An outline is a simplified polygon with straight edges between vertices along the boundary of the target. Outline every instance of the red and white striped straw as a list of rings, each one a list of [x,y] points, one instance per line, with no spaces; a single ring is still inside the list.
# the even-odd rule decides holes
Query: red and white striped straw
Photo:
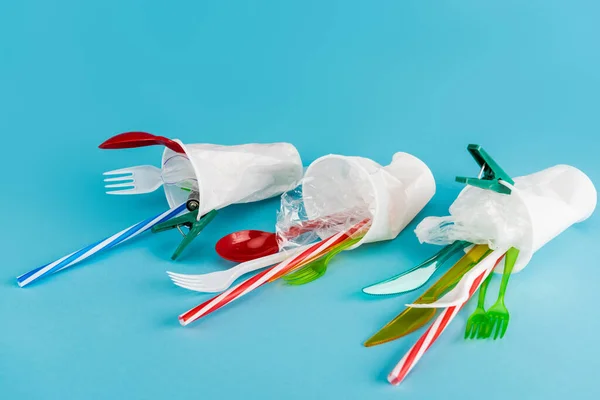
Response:
[[[255,275],[247,280],[180,315],[179,318],[181,325],[185,326],[194,321],[245,295],[269,281],[282,276],[299,266],[304,262],[326,252],[337,245],[354,236],[370,222],[368,218],[356,224],[346,231],[338,233],[323,241],[316,243],[303,252]]]
[[[394,385],[399,385],[418,362],[424,354],[441,334],[453,319],[467,302],[468,300],[461,305],[449,307],[443,310],[434,322],[404,356],[388,376],[388,381]],[[469,300],[477,290],[485,279],[494,269],[499,264],[504,255],[500,255],[495,263],[492,263],[493,267],[487,269],[480,274],[474,281],[469,292]],[[492,252],[488,257],[494,257]]]

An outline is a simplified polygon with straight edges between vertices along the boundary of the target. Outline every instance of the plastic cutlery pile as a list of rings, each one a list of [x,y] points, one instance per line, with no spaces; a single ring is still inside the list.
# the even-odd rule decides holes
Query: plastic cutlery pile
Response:
[[[148,164],[104,172],[107,195],[129,195],[149,193],[163,187],[170,209],[17,277],[20,288],[68,268],[150,230],[155,233],[176,229],[184,236],[171,257],[174,261],[216,216],[219,210],[230,205],[257,201],[281,195],[281,205],[273,232],[254,230],[237,231],[223,237],[216,243],[215,250],[223,259],[240,263],[226,270],[194,275],[166,271],[173,284],[190,291],[219,294],[177,316],[181,325],[186,326],[267,284],[280,279],[290,286],[304,285],[324,276],[332,260],[340,253],[370,243],[392,240],[403,231],[433,197],[436,187],[432,173],[422,161],[407,153],[397,152],[385,167],[368,158],[329,154],[317,159],[305,169],[296,148],[289,143],[253,144],[226,146],[200,143],[190,144],[143,132],[127,132],[108,139],[100,147],[108,150],[159,145],[164,147],[160,168]],[[476,307],[466,321],[464,339],[502,339],[508,331],[510,316],[505,300],[511,274],[525,267],[535,252],[567,228],[589,217],[596,207],[597,193],[589,178],[574,167],[559,165],[513,180],[479,145],[469,145],[468,150],[481,168],[477,178],[457,177],[457,181],[468,185],[451,205],[448,216],[426,217],[414,231],[421,242],[444,246],[439,252],[416,266],[363,289],[364,294],[377,296],[402,294],[422,288],[438,273],[440,277],[395,317],[364,342],[365,347],[375,346],[404,337],[430,324],[388,375],[388,381],[395,385],[400,384],[464,306],[479,290]],[[502,276],[496,300],[489,308],[485,301],[495,268]],[[445,267],[453,257],[455,264]]]
[[[307,249],[293,256],[289,257],[284,261],[257,274],[234,287],[227,290],[214,298],[210,299],[180,315],[179,318],[180,323],[185,326],[209,314],[265,284],[278,279],[284,275],[297,269],[311,262],[328,253],[338,245],[364,235],[364,230],[369,228],[370,220],[364,220],[356,224],[346,231],[334,235],[327,239],[309,246]]]
[[[442,309],[441,313],[390,373],[387,380],[394,385],[400,384],[427,350],[445,329],[459,311],[481,286],[478,306],[468,321],[465,332],[465,338],[477,338],[482,339],[503,337],[508,327],[509,315],[504,303],[504,297],[509,278],[519,253],[515,248],[491,250],[487,245],[473,245],[464,256],[414,302],[406,305],[406,309],[365,342],[366,347],[378,345],[400,338],[426,325],[436,315],[436,309]],[[426,283],[442,265],[454,255],[468,248],[472,244],[463,240],[457,240],[429,259],[411,269],[377,284],[365,288],[362,292],[373,295],[394,294],[403,293],[417,289]],[[469,150],[481,168],[478,178],[457,178],[457,181],[510,196],[511,190],[501,182],[515,183],[479,146],[470,145]],[[506,253],[506,260],[503,279],[497,303],[486,312],[484,302],[486,290],[492,277],[492,272]],[[444,230],[443,223],[439,229]]]
[[[444,309],[442,313],[403,358],[390,374],[388,380],[393,384],[399,384],[454,317],[484,281],[489,283],[489,277],[506,252],[502,250],[491,251],[486,245],[476,245],[469,251],[434,284],[412,304],[408,304],[406,309],[365,342],[365,346],[370,347],[391,341],[407,335],[424,326],[436,315],[436,309]],[[502,309],[489,316],[490,323],[489,328],[484,328],[485,332],[491,331],[495,323],[497,329],[494,338],[498,335],[498,329],[506,330],[508,323],[508,311],[504,317]],[[472,322],[466,326],[469,333],[473,329]],[[507,270],[511,269],[507,261]],[[480,337],[488,338],[489,335]]]
[[[413,268],[377,284],[364,288],[363,291],[365,294],[376,295],[384,295],[405,293],[419,288],[425,284],[433,275],[439,267],[443,265],[449,258],[463,250],[471,244],[463,241],[458,241],[444,248],[437,254]]]
[[[465,331],[465,339],[486,339],[492,336],[494,340],[504,337],[509,324],[509,313],[504,303],[504,298],[511,273],[518,257],[519,249],[511,248],[505,253],[506,260],[498,298],[495,304],[485,312],[485,297],[487,289],[492,277],[492,273],[488,276],[481,287],[477,307],[473,314],[469,317]]]

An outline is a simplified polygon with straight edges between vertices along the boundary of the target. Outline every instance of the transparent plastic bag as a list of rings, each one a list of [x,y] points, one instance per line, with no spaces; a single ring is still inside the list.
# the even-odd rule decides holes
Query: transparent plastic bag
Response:
[[[487,244],[491,249],[506,248],[522,243],[523,237],[530,229],[530,224],[524,204],[516,196],[510,196],[470,186],[466,191],[462,192],[450,208],[450,216],[444,217],[427,217],[418,225],[415,231],[420,241],[440,245],[446,245],[461,240],[476,244]]]
[[[364,243],[394,239],[429,201],[435,192],[435,183],[431,172],[425,164],[415,157],[406,153],[396,153],[390,164],[384,167],[368,158],[336,155],[328,155],[315,160],[307,169],[300,187],[283,195],[276,228],[281,249],[285,249],[297,247],[319,239],[323,239],[347,229],[366,218],[371,220],[370,227],[362,239],[352,249]]]
[[[322,212],[313,219],[309,219],[305,206],[303,195],[303,184],[292,190],[287,192],[282,195],[280,210],[277,215],[276,233],[280,250],[285,251],[290,250],[310,244],[331,236],[343,231],[346,231],[359,222],[367,218],[371,220],[372,216],[368,209],[355,207],[332,214],[326,214]]]

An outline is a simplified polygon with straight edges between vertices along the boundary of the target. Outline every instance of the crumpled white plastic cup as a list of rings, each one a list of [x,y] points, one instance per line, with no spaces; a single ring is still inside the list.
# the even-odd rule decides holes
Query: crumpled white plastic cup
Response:
[[[328,155],[315,160],[306,170],[302,185],[304,206],[309,220],[350,210],[366,208],[372,216],[371,226],[364,238],[351,248],[355,248],[365,243],[394,239],[414,218],[432,198],[436,189],[434,177],[425,163],[408,153],[399,152],[394,155],[391,163],[384,167],[369,158],[352,156]]]
[[[184,144],[179,140],[175,140],[185,150],[185,155],[178,153],[166,148],[162,156],[163,178],[168,175],[168,181],[189,181],[196,182],[200,201],[199,218],[211,210],[217,210],[232,204],[254,202],[276,196],[296,186],[302,177],[303,171],[301,158],[296,148],[290,143],[250,144],[228,146],[209,144]],[[171,207],[184,203],[189,195],[189,191],[183,191],[179,185],[165,183],[164,188],[167,201]],[[166,165],[177,166],[167,171]]]
[[[518,272],[527,266],[535,252],[572,225],[590,217],[594,211],[597,203],[597,192],[590,178],[577,168],[567,165],[558,165],[529,175],[514,178],[515,184],[511,185],[505,182],[500,182],[512,190],[511,195],[500,194],[468,185],[459,195],[450,208],[452,217],[427,217],[417,227],[416,231],[420,241],[439,244],[449,243],[455,240],[464,240],[476,243],[486,243],[495,248],[513,246],[521,251],[512,272]],[[455,227],[452,223],[445,225],[442,221],[458,222],[461,227]],[[462,215],[478,215],[467,221]],[[503,272],[503,263],[494,271]]]

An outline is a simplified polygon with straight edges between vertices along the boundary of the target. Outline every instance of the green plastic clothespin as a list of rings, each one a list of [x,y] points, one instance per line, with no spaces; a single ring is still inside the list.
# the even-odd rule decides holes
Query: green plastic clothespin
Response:
[[[461,183],[504,194],[510,195],[512,190],[498,182],[501,180],[514,186],[514,181],[510,177],[492,158],[480,145],[470,144],[467,149],[481,168],[481,172],[480,177],[476,178],[460,177],[456,177],[456,181]]]
[[[184,237],[172,256],[172,260],[177,259],[182,252],[200,233],[214,218],[217,214],[217,210],[212,210],[203,216],[198,221],[199,205],[199,201],[191,197],[186,203],[189,213],[176,217],[162,223],[157,224],[152,228],[152,232],[155,233],[177,228],[183,233]],[[184,234],[179,227],[186,226],[189,230],[187,234]]]

